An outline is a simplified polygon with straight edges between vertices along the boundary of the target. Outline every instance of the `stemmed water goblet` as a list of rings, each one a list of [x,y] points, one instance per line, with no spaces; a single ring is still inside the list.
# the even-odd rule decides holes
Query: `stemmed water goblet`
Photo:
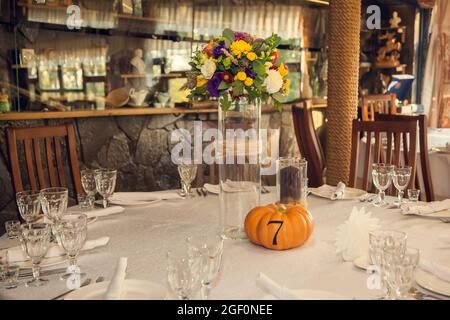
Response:
[[[53,236],[58,235],[55,228],[59,221],[66,212],[67,211],[68,197],[68,189],[63,187],[55,187],[53,188],[47,188],[40,191],[41,206],[45,216],[52,224],[52,232]]]
[[[190,254],[185,250],[177,250],[167,252],[168,270],[168,283],[173,292],[182,300],[189,300],[193,294],[198,288],[200,282],[202,259],[201,254]]]
[[[40,278],[40,264],[42,260],[46,255],[50,245],[51,232],[51,228],[49,224],[43,223],[38,223],[36,224],[25,224],[21,226],[21,232],[22,246],[26,254],[30,259],[32,263],[32,267],[33,279],[27,282],[26,285],[28,287],[36,287],[44,285],[48,280]]]
[[[194,180],[196,178],[197,172],[197,165],[193,163],[190,161],[181,160],[181,161],[178,166],[178,170],[181,180],[181,188],[182,186],[181,194],[182,196],[191,197],[192,195],[191,188],[191,184]]]
[[[399,207],[400,207],[403,201],[404,191],[408,185],[410,180],[412,168],[411,166],[405,166],[401,167],[398,167],[394,168],[393,175],[393,183],[395,187],[398,191],[398,198],[396,202],[394,203]]]
[[[81,195],[77,195],[78,201],[81,207],[84,203],[80,203],[80,200],[84,200],[84,202],[88,203],[92,203],[91,207],[88,209],[92,211],[92,207],[95,200],[95,195],[97,191],[95,179],[95,174],[96,170],[89,169],[85,169],[81,171],[81,181],[84,192],[85,191],[86,195],[85,197],[82,193]]]
[[[39,213],[41,208],[40,197],[40,192],[28,190],[29,191],[23,191],[16,193],[16,202],[21,216],[28,225],[35,221]]]
[[[186,240],[188,247],[189,254],[194,256],[200,254],[202,260],[200,277],[202,288],[202,296],[203,300],[208,300],[211,288],[219,273],[222,259],[223,247],[223,238],[219,235],[200,235],[188,237]]]
[[[85,275],[80,272],[77,262],[77,257],[80,251],[83,247],[85,243],[87,235],[87,216],[84,214],[71,214],[62,217],[58,225],[58,234],[61,246],[65,251],[69,259],[69,265],[66,274],[61,276],[62,279],[66,279],[74,274],[81,276]]]
[[[385,200],[385,191],[391,184],[394,167],[395,166],[382,163],[376,163],[372,165],[372,176],[374,184],[378,190],[378,199],[372,203],[379,207],[387,204]]]
[[[95,179],[96,187],[98,192],[103,198],[102,202],[105,209],[108,205],[108,200],[113,194],[116,186],[117,170],[107,169],[99,169],[95,171]]]

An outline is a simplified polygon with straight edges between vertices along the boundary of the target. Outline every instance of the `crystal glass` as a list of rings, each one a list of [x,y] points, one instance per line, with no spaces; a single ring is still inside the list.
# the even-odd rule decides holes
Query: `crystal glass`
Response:
[[[188,254],[187,250],[180,250],[176,251],[171,251],[167,253],[168,267],[168,279],[169,285],[173,292],[182,300],[189,300],[198,288],[200,281],[202,260],[202,256],[199,254]]]
[[[69,265],[66,274],[62,275],[62,279],[66,279],[71,275],[75,273],[80,275],[84,275],[79,272],[79,268],[77,264],[77,257],[80,251],[84,245],[86,240],[87,234],[87,216],[84,214],[73,214],[69,215],[65,215],[60,221],[57,228],[58,232],[58,237],[60,241],[61,246],[65,251],[68,257],[69,261]]]
[[[81,171],[81,178],[82,186],[87,195],[93,196],[96,194],[97,190],[96,188],[95,175],[96,170],[86,169],[85,169]]]
[[[305,205],[306,200],[304,186],[307,175],[307,162],[305,159],[293,157],[295,158],[280,158],[277,162],[277,189],[278,199],[281,204],[294,205],[298,204]]]
[[[68,199],[68,189],[63,187],[52,188],[42,189],[40,192],[41,203],[42,209],[46,218],[50,220],[53,224],[57,223],[65,213],[67,209]]]
[[[378,268],[381,277],[383,290],[385,291],[385,297],[391,297],[391,292],[390,288],[387,283],[385,270],[384,269],[384,250],[389,250],[399,255],[404,253],[406,249],[407,237],[405,233],[399,231],[391,230],[377,230],[369,233],[369,255],[370,263]]]
[[[420,194],[420,190],[416,189],[409,189],[407,190],[408,196],[408,198],[410,202],[418,202],[419,200]]]
[[[7,235],[8,238],[11,239],[17,239],[19,238],[20,228],[20,221],[16,220],[5,221],[5,228]]]
[[[85,194],[78,194],[77,197],[78,204],[80,208],[81,211],[84,212],[91,211],[94,207],[95,198],[93,195]]]
[[[18,280],[19,272],[20,269],[19,266],[13,265],[3,264],[5,265],[0,265],[0,269],[1,279],[3,282],[3,286],[4,288],[9,289],[17,288],[18,284]]]
[[[398,199],[396,203],[398,207],[400,207],[403,201],[404,191],[408,185],[410,180],[412,168],[411,166],[405,166],[403,167],[398,167],[394,168],[393,175],[393,183],[395,187],[398,191]]]
[[[199,254],[202,256],[201,271],[202,298],[207,301],[213,284],[219,273],[222,259],[223,247],[223,240],[221,236],[217,235],[199,235],[188,237],[187,240],[188,250],[190,255],[195,255]]]
[[[31,223],[35,221],[37,217],[40,212],[41,207],[40,198],[40,192],[34,191],[28,190],[30,191],[24,191],[16,193],[16,202],[21,216],[25,221],[27,223]]]
[[[414,278],[414,272],[419,262],[420,256],[419,249],[407,247],[404,253],[399,253],[386,247],[383,251],[384,267],[387,284],[391,290],[390,291],[390,299],[405,299],[409,297],[409,292],[412,286]]]
[[[391,185],[392,177],[394,166],[381,163],[376,163],[372,165],[372,172],[373,182],[375,186],[378,190],[378,199],[372,203],[376,206],[381,206],[386,205],[385,196],[385,190]]]
[[[117,170],[107,169],[99,169],[95,171],[95,181],[97,188],[98,193],[103,197],[103,206],[105,209],[108,205],[108,200],[113,194],[115,189],[117,174]]]
[[[197,165],[193,163],[190,162],[192,161],[186,161],[182,160],[178,166],[178,170],[181,180],[181,184],[184,191],[182,190],[181,194],[185,194],[185,196],[189,197],[193,196],[193,194],[191,190],[191,183],[195,180],[197,173]]]
[[[32,269],[33,275],[33,279],[27,282],[25,286],[32,287],[36,287],[44,285],[48,280],[40,278],[40,264],[42,260],[45,256],[49,248],[50,244],[51,232],[51,228],[49,224],[41,223],[31,224],[22,225],[21,229],[23,245],[25,250],[26,255],[31,259],[33,265]]]

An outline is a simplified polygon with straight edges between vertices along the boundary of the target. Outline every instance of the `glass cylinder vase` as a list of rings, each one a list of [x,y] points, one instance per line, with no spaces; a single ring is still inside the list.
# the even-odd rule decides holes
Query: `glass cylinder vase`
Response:
[[[220,205],[220,220],[222,235],[225,239],[247,239],[244,227],[244,221],[247,214],[252,208],[259,205],[260,199],[260,168],[259,145],[259,135],[261,112],[261,101],[250,102],[242,98],[238,101],[234,101],[228,110],[224,111],[219,104],[219,139],[216,159],[219,167]]]
[[[296,205],[301,205],[307,208],[307,200],[306,202],[308,185],[307,172],[307,162],[305,159],[294,157],[281,157],[277,162],[277,195],[279,203],[287,206]]]

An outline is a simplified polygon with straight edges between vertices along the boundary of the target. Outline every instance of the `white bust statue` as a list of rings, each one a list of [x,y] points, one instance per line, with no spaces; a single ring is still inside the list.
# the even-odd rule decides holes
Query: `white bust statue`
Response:
[[[398,15],[398,12],[396,11],[394,11],[392,15],[392,17],[389,21],[390,23],[390,27],[393,28],[399,28],[399,25],[402,20]]]
[[[130,62],[133,67],[133,73],[138,74],[144,74],[145,72],[145,64],[142,58],[143,58],[143,50],[141,49],[136,49],[134,52],[134,56],[131,60]]]

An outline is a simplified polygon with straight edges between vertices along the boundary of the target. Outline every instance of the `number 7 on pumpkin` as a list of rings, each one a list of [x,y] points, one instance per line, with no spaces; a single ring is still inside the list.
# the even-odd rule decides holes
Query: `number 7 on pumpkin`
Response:
[[[278,234],[284,223],[284,221],[280,220],[272,220],[270,221],[269,221],[267,225],[274,224],[278,224],[280,225],[277,230],[274,236],[272,244],[275,245],[279,244],[277,242],[277,238]]]

